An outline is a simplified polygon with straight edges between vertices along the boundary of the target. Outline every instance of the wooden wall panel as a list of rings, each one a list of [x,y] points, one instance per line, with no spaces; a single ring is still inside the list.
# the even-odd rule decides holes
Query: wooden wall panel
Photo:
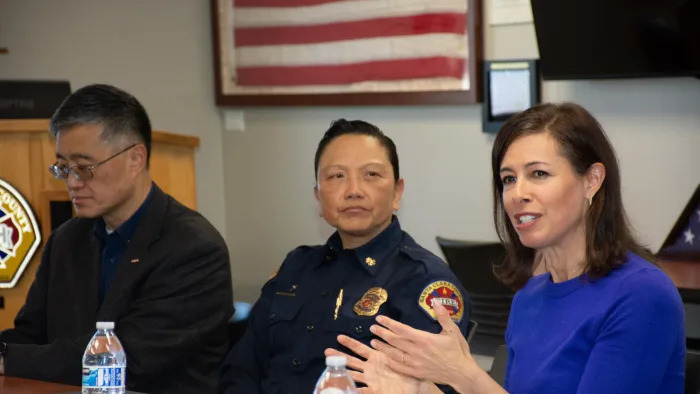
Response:
[[[0,134],[0,176],[9,183],[23,195],[32,208],[36,217],[40,221],[38,213],[39,191],[41,180],[36,181],[35,176],[39,174],[42,161],[36,159],[36,151],[41,148],[41,136],[25,133],[10,133],[8,134]],[[4,309],[0,309],[0,329],[12,326],[14,318],[21,307],[31,284],[40,259],[40,251],[44,247],[42,238],[42,247],[38,250],[14,288],[0,290],[0,294],[4,299]]]
[[[151,152],[150,171],[153,180],[162,188],[183,204],[193,209],[196,207],[196,197],[194,167],[194,158],[192,154],[192,148],[184,146],[174,145],[154,145]]]

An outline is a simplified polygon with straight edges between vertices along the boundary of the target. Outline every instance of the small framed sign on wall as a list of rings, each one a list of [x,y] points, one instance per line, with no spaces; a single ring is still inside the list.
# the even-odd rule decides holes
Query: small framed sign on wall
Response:
[[[540,79],[537,60],[531,59],[527,60],[485,61],[483,78],[484,94],[484,101],[482,107],[482,123],[484,132],[497,132],[511,116],[535,105],[540,102]]]

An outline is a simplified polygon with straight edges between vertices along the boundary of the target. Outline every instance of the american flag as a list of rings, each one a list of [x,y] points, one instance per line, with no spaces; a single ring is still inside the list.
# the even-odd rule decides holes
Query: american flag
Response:
[[[228,57],[228,80],[239,93],[280,93],[291,92],[464,90],[469,88],[467,65],[467,0],[226,0],[220,10],[228,13],[229,35],[222,44]]]
[[[674,242],[662,249],[662,252],[670,252],[674,253],[679,252],[689,252],[700,253],[700,203],[698,203],[691,212],[686,223]]]

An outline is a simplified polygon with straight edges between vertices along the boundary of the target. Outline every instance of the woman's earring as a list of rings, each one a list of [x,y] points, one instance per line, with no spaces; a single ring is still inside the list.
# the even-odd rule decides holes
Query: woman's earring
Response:
[[[589,207],[592,206],[592,201],[593,197],[592,196],[588,198],[589,206]]]

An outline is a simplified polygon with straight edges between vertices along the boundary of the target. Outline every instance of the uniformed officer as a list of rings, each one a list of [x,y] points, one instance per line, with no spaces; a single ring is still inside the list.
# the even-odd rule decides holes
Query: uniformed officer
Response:
[[[340,119],[333,123],[320,142],[315,157],[316,184],[314,192],[325,220],[337,230],[324,245],[300,247],[289,253],[276,275],[265,284],[260,298],[252,310],[247,331],[228,356],[223,366],[220,393],[311,393],[325,366],[324,349],[337,346],[336,336],[344,334],[368,344],[373,337],[369,329],[377,314],[383,314],[416,328],[433,332],[441,331],[430,306],[434,298],[442,303],[465,336],[469,317],[469,302],[466,293],[451,270],[436,256],[416,243],[401,227],[393,212],[399,209],[405,182],[399,176],[399,165],[395,144],[375,126],[366,122]]]

